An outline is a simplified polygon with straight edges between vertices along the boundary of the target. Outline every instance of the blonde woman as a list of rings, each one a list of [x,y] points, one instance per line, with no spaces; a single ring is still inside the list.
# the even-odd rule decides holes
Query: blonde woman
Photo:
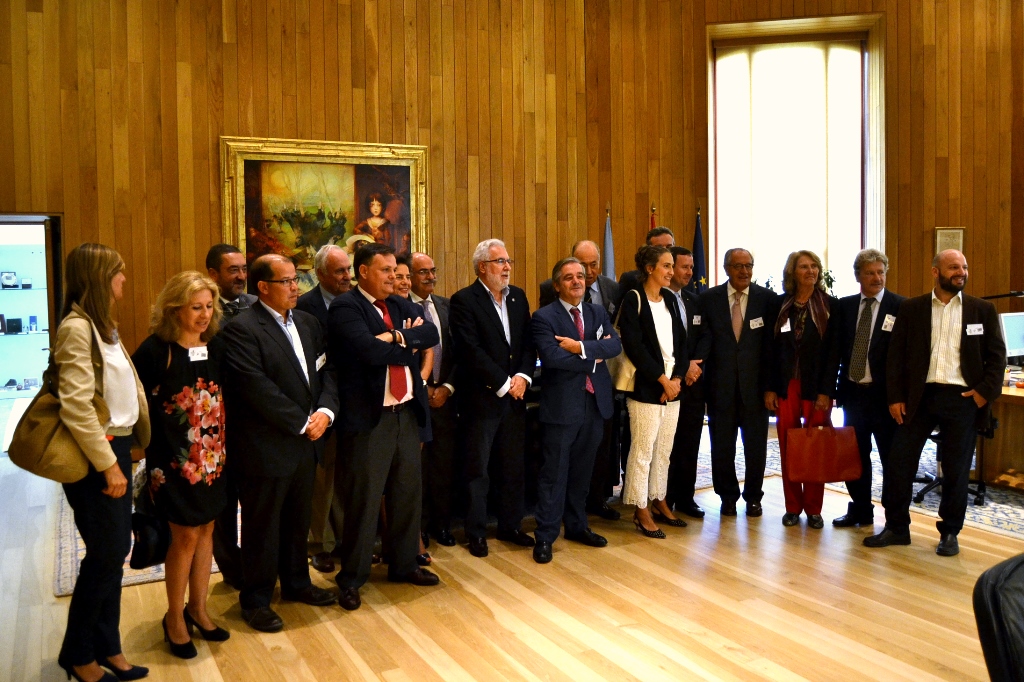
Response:
[[[230,634],[212,622],[207,611],[207,595],[211,568],[213,523],[226,504],[225,478],[224,415],[220,384],[223,350],[215,336],[221,316],[218,287],[209,277],[193,270],[172,276],[160,293],[151,315],[150,335],[132,356],[149,399],[149,411],[154,433],[146,454],[149,488],[158,515],[167,520],[171,529],[171,542],[165,562],[168,609],[163,621],[164,635],[172,654],[180,658],[194,658],[198,653],[190,638],[195,626],[206,641],[225,641]],[[186,587],[189,601],[185,606]]]
[[[125,263],[115,250],[99,244],[85,243],[68,253],[65,270],[64,303],[53,356],[59,371],[60,418],[91,465],[85,479],[62,486],[86,548],[70,604],[67,627],[58,662],[70,678],[90,682],[115,680],[99,666],[112,670],[120,680],[137,680],[148,675],[148,668],[129,665],[122,652],[119,625],[123,565],[131,545],[131,496],[126,494],[131,472],[131,447],[144,447],[149,443],[150,427],[144,390],[117,333],[114,306],[123,297]]]

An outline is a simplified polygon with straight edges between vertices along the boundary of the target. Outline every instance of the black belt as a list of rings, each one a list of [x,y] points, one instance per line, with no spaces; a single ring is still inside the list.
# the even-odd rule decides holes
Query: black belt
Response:
[[[384,406],[382,411],[394,413],[398,413],[402,411],[406,405],[408,401],[406,403],[402,403],[390,406]]]

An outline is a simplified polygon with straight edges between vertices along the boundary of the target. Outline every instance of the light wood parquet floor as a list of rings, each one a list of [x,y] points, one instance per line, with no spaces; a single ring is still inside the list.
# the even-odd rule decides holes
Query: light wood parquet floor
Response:
[[[765,515],[759,519],[737,518],[719,518],[717,497],[709,490],[697,494],[709,516],[682,529],[665,528],[668,540],[643,539],[628,522],[594,521],[593,528],[609,538],[608,548],[594,549],[559,540],[551,565],[535,565],[530,551],[492,541],[490,558],[473,559],[463,546],[431,549],[443,586],[423,588],[387,583],[380,567],[363,590],[363,607],[355,612],[293,604],[274,604],[287,623],[283,633],[255,634],[241,620],[236,593],[214,576],[211,582],[211,614],[233,633],[229,642],[211,645],[196,638],[200,657],[186,663],[170,656],[162,639],[160,620],[166,607],[162,582],[124,589],[121,633],[129,660],[152,667],[151,680],[566,680],[882,680],[987,679],[970,601],[974,582],[983,569],[1024,550],[1024,542],[983,531],[964,529],[959,557],[941,558],[933,553],[938,538],[931,519],[915,514],[912,546],[870,551],[859,544],[869,530],[783,528],[781,479],[766,480]],[[69,601],[51,596],[55,486],[18,470],[4,457],[0,462],[0,680],[62,680],[56,661]],[[828,491],[824,511],[826,521],[844,512],[848,497]],[[315,583],[330,588],[334,583],[313,571]]]

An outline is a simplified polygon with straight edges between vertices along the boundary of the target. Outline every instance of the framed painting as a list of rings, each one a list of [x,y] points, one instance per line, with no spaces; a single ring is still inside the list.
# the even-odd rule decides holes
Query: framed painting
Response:
[[[353,255],[364,243],[375,242],[391,245],[399,255],[425,249],[429,241],[426,220],[426,146],[311,141],[221,136],[220,140],[224,242],[238,245],[249,263],[262,254],[277,253],[294,261],[303,292],[317,285],[313,264],[315,253],[326,244],[336,244]]]
[[[935,233],[935,254],[948,249],[954,249],[963,252],[964,244],[964,227],[936,227],[934,231]]]

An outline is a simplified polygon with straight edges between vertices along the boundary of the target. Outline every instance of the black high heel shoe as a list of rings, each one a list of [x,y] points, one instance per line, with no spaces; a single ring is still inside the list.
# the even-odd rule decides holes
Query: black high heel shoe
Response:
[[[141,679],[147,677],[150,670],[146,667],[133,665],[129,670],[122,670],[112,665],[108,658],[105,663],[100,665],[112,672],[121,682]]]
[[[665,539],[666,537],[665,533],[659,529],[652,531],[645,528],[642,525],[636,514],[634,513],[633,522],[637,529],[645,536],[649,538],[660,539]]]
[[[186,625],[191,633],[193,627],[198,630],[204,640],[218,642],[225,641],[230,638],[230,633],[225,629],[216,626],[212,629],[208,630],[204,629],[191,615],[186,608],[183,611],[183,615]]]
[[[681,519],[675,518],[670,518],[658,511],[654,511],[652,515],[655,521],[674,527],[686,527],[687,523]]]
[[[66,672],[68,681],[73,678],[79,682],[85,682],[74,670],[74,665],[68,665],[66,666],[58,661],[58,665]],[[113,682],[118,678],[104,671],[103,678],[102,676],[97,682]]]
[[[162,625],[164,634],[164,641],[168,643],[170,651],[174,656],[183,659],[191,659],[198,655],[197,649],[190,639],[187,643],[178,644],[170,640],[167,627],[165,615],[162,621]]]

